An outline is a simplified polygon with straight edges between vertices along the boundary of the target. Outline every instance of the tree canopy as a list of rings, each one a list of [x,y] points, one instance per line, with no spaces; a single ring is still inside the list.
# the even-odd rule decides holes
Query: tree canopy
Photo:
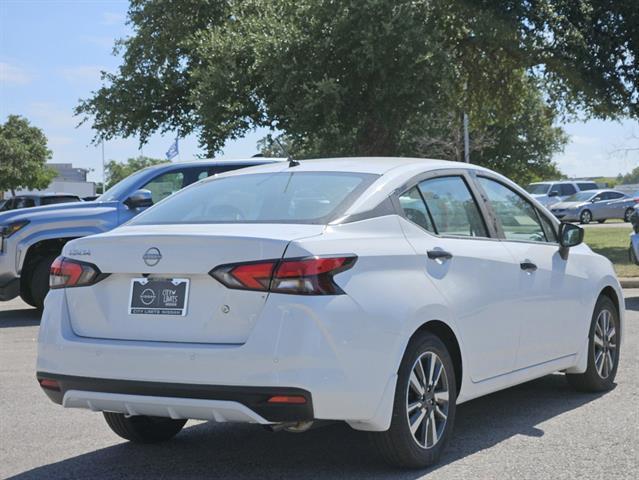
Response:
[[[41,129],[30,125],[28,119],[15,115],[9,115],[5,123],[0,125],[0,191],[10,190],[14,196],[16,190],[21,188],[32,189],[45,189],[56,175],[56,171],[45,165],[52,153],[47,147],[47,140]]]
[[[124,60],[117,73],[104,75],[104,86],[78,105],[76,112],[91,123],[101,138],[138,135],[143,143],[155,131],[178,130],[181,135],[196,132],[209,156],[217,152],[227,140],[237,138],[260,126],[283,132],[292,147],[309,155],[423,155],[435,150],[432,140],[459,136],[461,112],[469,112],[474,140],[485,147],[472,156],[481,162],[517,171],[528,159],[512,164],[520,153],[534,150],[532,158],[547,158],[564,144],[561,135],[551,124],[560,116],[576,114],[606,118],[639,117],[639,69],[637,65],[639,10],[632,3],[606,0],[537,0],[526,2],[507,0],[353,0],[334,1],[300,0],[132,0],[128,18],[134,35],[117,43]],[[532,164],[550,166],[549,160]],[[507,147],[507,135],[515,135]]]
[[[120,181],[132,174],[144,168],[162,163],[166,163],[166,160],[153,158],[144,156],[138,156],[126,160],[126,162],[118,162],[114,160],[108,161],[105,166],[106,182],[106,189],[110,188]]]

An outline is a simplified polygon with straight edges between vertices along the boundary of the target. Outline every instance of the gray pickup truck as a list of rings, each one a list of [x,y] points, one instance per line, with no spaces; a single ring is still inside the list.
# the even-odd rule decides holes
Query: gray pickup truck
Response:
[[[54,205],[14,210],[0,213],[0,301],[8,301],[20,295],[24,302],[41,309],[49,287],[49,270],[54,259],[59,255],[64,244],[73,239],[107,231],[129,220],[146,208],[188,185],[211,175],[240,168],[274,162],[282,159],[253,158],[246,160],[222,161],[203,160],[190,162],[169,163],[143,169],[122,180],[94,201]]]

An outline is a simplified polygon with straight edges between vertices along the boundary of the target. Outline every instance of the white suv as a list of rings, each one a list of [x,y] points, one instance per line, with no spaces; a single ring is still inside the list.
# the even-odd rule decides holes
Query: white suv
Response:
[[[559,202],[580,191],[589,190],[595,190],[599,188],[595,182],[587,181],[557,181],[555,182],[537,182],[529,184],[526,189],[535,199],[547,207]]]
[[[437,160],[378,158],[351,158],[294,162],[225,173],[187,187],[110,232],[70,241],[54,264],[38,341],[37,379],[51,400],[66,407],[103,411],[108,425],[122,438],[143,443],[169,440],[191,419],[262,424],[278,430],[304,431],[316,420],[344,421],[355,429],[369,431],[385,459],[402,466],[422,467],[436,462],[451,436],[457,405],[477,397],[558,371],[565,372],[569,383],[583,391],[604,391],[613,388],[623,330],[623,295],[610,262],[581,243],[584,231],[576,225],[562,224],[510,180],[481,167]]]

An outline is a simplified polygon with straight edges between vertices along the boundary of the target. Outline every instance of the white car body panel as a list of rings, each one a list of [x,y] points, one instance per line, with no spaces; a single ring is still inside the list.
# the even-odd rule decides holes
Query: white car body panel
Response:
[[[567,261],[560,258],[557,245],[511,242],[495,239],[444,238],[431,235],[396,213],[345,223],[322,225],[272,225],[264,224],[123,226],[104,234],[67,243],[62,254],[74,259],[73,252],[91,252],[77,258],[117,272],[94,286],[52,290],[47,297],[39,334],[37,371],[55,374],[103,379],[207,385],[291,387],[307,390],[312,395],[314,419],[344,420],[356,429],[382,431],[390,425],[397,372],[407,344],[416,331],[435,320],[451,330],[460,346],[462,379],[457,404],[559,370],[584,371],[589,326],[595,301],[604,288],[612,288],[621,303],[624,299],[610,262],[583,245],[571,249]],[[307,296],[228,289],[206,274],[220,264],[282,257],[289,258],[356,253],[356,265],[334,277],[345,295]],[[269,423],[265,419],[230,402],[181,400],[106,393],[73,391],[65,394],[65,405],[126,413],[133,411],[164,416]],[[420,172],[454,168],[483,170],[466,164],[412,159],[338,159],[302,162],[298,171],[351,171],[383,174],[347,209],[344,218],[369,211]],[[159,247],[164,258],[152,274],[192,278],[191,303],[186,317],[138,318],[127,313],[129,279],[149,271],[141,259],[148,247]],[[454,255],[447,265],[426,258],[427,249],[445,248]],[[219,175],[228,176],[286,169],[280,164]],[[530,275],[519,268],[521,259],[533,259],[541,268]],[[225,305],[231,308],[227,314],[219,309]]]

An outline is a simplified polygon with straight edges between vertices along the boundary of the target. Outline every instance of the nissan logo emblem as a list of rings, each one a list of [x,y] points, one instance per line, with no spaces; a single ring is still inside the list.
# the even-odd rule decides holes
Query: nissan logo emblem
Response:
[[[146,265],[152,267],[158,264],[162,257],[162,256],[158,248],[152,247],[147,250],[142,257]]]

